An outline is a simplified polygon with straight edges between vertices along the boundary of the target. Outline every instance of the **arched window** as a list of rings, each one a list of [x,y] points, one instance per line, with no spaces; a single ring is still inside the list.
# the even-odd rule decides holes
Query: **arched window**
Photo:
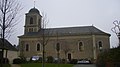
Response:
[[[41,49],[39,42],[37,45],[37,51],[40,51],[40,47]]]
[[[30,20],[30,24],[33,24],[33,18],[31,16]]]
[[[29,51],[29,45],[27,43],[26,46],[25,50],[28,51]]]
[[[103,45],[101,40],[100,42],[99,40],[98,45],[99,49],[102,50]]]
[[[60,49],[60,43],[57,43],[56,46],[56,50],[59,51]]]
[[[84,47],[83,42],[79,42],[78,45],[78,49],[79,51],[83,51],[84,49]]]

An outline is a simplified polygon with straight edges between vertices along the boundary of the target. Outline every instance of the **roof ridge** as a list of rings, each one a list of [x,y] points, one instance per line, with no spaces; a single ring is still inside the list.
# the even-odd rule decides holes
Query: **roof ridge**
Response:
[[[47,36],[48,32],[52,31],[53,34],[52,35],[56,34],[57,31],[60,35],[79,35],[86,34],[84,35],[89,34],[102,35],[109,35],[110,37],[110,34],[106,33],[103,31],[92,25],[93,26],[82,26],[70,27],[66,27],[52,28],[47,28],[45,29],[45,33]],[[37,35],[42,34],[42,31],[39,31],[39,32],[27,34],[28,35]]]
[[[82,27],[80,28],[85,27],[93,27],[91,26],[74,26],[72,27],[62,27],[50,28],[45,28],[48,29],[58,29],[69,28],[78,28]]]

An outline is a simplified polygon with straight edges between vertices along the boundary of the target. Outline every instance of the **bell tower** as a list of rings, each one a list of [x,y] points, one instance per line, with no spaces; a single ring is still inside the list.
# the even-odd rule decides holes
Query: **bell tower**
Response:
[[[26,34],[30,32],[38,32],[41,28],[41,22],[42,16],[40,14],[39,10],[34,7],[35,8],[30,9],[28,13],[26,13],[25,21],[25,25],[24,28],[25,26],[24,30],[24,34]]]

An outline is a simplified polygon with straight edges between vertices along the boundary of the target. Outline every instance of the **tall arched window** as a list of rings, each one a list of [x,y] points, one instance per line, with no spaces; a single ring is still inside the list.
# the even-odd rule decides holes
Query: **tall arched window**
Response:
[[[56,50],[59,51],[60,49],[60,43],[57,43],[56,46]]]
[[[31,16],[30,20],[30,24],[33,24],[33,18]]]
[[[28,51],[29,51],[29,45],[27,43],[26,46],[25,50]]]
[[[79,42],[78,45],[78,49],[79,51],[83,51],[84,50],[84,46],[83,42]]]
[[[100,42],[99,40],[98,45],[99,49],[102,50],[103,45],[101,40]]]
[[[37,45],[37,51],[40,51],[40,47],[41,49],[39,42]]]

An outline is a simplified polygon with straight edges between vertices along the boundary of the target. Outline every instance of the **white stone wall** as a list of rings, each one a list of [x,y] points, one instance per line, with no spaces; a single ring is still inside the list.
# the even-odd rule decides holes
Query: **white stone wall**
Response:
[[[7,58],[9,59],[9,63],[13,63],[13,59],[18,58],[18,51],[12,51],[8,50],[7,53]],[[6,49],[4,52],[4,58],[6,55]]]

